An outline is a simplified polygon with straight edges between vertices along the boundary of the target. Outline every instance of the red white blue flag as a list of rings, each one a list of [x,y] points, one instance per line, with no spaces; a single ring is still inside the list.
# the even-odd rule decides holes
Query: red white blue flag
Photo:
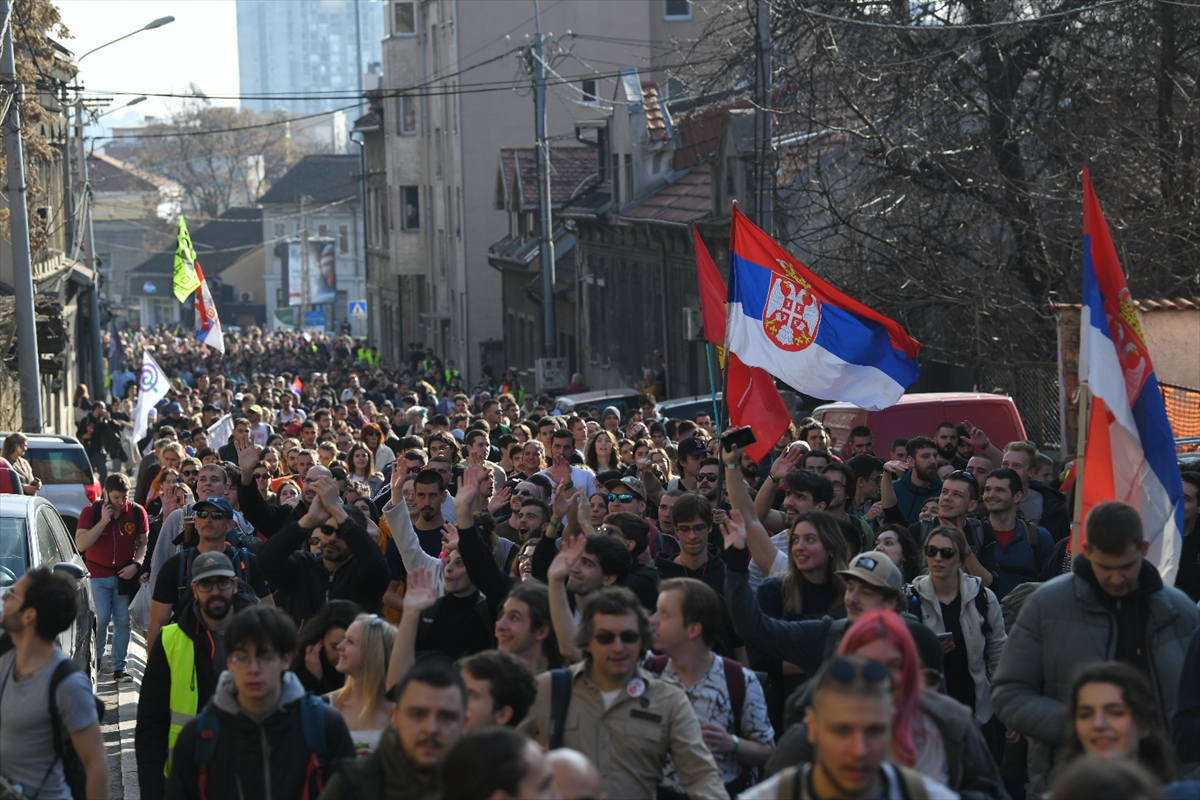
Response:
[[[919,376],[918,354],[921,346],[902,326],[856,301],[812,273],[734,207],[732,220],[728,318],[725,346],[749,366],[762,368],[804,393],[817,398],[850,402],[864,409],[877,410],[893,405]]]
[[[204,344],[224,353],[225,349],[221,327],[217,312],[216,306],[198,260],[194,265],[200,283],[196,291],[195,309],[197,324],[196,336]]]
[[[1137,314],[1106,222],[1091,181],[1087,167],[1083,171],[1083,293],[1079,374],[1091,395],[1082,478],[1082,520],[1094,505],[1110,500],[1122,500],[1138,508],[1143,520],[1149,559],[1157,565],[1165,583],[1172,584],[1182,545],[1183,511],[1183,488],[1175,456],[1174,437]],[[1075,552],[1082,540],[1083,531],[1072,543]]]

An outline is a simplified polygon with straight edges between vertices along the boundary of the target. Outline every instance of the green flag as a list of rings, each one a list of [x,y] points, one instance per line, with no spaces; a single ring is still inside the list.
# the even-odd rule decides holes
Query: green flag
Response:
[[[179,221],[178,242],[175,257],[173,283],[174,294],[180,303],[184,303],[200,286],[200,280],[197,275],[195,266],[196,256],[189,232],[182,213]]]

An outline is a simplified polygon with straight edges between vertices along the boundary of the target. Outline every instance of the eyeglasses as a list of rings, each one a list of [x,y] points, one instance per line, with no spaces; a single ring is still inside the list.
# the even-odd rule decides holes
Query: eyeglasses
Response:
[[[526,489],[524,490],[517,490],[513,492],[514,495],[520,497],[532,497],[536,494],[531,490]]]
[[[219,511],[195,510],[194,513],[194,517],[201,519],[211,519],[218,521],[227,519],[227,515],[223,512]]]
[[[860,678],[869,683],[882,683],[889,680],[889,673],[884,665],[875,661],[868,661],[860,666],[855,663],[843,658],[838,658],[829,663],[828,676],[840,683],[851,683]]]
[[[227,659],[228,663],[234,666],[247,666],[256,661],[262,667],[272,666],[278,664],[281,660],[280,654],[274,652],[268,651],[253,657],[246,653],[240,652],[230,654]]]
[[[266,480],[270,477],[268,473],[255,473],[253,476],[255,480]]]
[[[632,503],[636,499],[635,495],[627,493],[618,494],[614,493],[610,493],[607,497],[608,502]]]
[[[953,548],[939,548],[932,546],[926,546],[924,552],[927,557],[933,558],[939,555],[945,560],[950,560],[954,558],[958,555],[957,550]]]
[[[321,546],[321,540],[316,537],[312,537],[308,539],[308,543],[310,547],[315,546]]]
[[[219,577],[217,578],[207,578],[194,581],[192,585],[194,589],[204,593],[212,592],[214,589],[223,591],[232,588],[235,579],[227,577]]]
[[[719,478],[719,473],[697,473],[697,481],[712,483],[717,481]]]
[[[639,632],[632,630],[626,630],[617,634],[611,631],[600,631],[594,634],[594,640],[601,645],[610,645],[619,637],[622,643],[627,644],[635,644],[640,641],[641,637]]]
[[[181,474],[185,477],[194,477],[198,475],[199,470],[183,470]]]

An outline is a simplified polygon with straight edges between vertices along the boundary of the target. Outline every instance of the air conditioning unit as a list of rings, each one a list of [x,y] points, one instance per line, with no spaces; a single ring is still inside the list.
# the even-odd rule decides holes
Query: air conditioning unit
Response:
[[[240,302],[245,303],[253,302],[254,298],[254,292],[246,292],[244,291],[240,293]]]
[[[683,317],[683,338],[688,341],[697,341],[703,339],[703,317],[700,309],[686,306],[682,307]]]

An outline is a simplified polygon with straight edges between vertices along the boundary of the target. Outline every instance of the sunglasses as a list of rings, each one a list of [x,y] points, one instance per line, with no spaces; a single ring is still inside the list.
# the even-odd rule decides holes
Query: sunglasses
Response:
[[[253,476],[255,480],[265,480],[270,478],[269,473],[255,473]]]
[[[322,544],[320,539],[316,537],[313,537],[308,540],[308,545],[311,547],[315,546],[319,546]]]
[[[633,494],[625,493],[620,494],[610,493],[607,497],[608,502],[632,503],[636,499]]]
[[[697,480],[700,481],[712,483],[717,481],[719,477],[718,473],[697,473]]]
[[[198,475],[199,470],[184,470],[181,474],[185,477],[193,477]]]
[[[619,635],[611,631],[601,631],[594,634],[594,640],[601,645],[610,645],[619,637],[622,643],[627,644],[635,644],[639,642],[641,638],[640,634],[636,631],[631,630],[621,631]]]
[[[221,511],[195,510],[194,515],[195,517],[201,519],[212,519],[218,521],[227,519],[227,515]]]
[[[888,681],[890,677],[886,667],[881,663],[874,661],[868,661],[860,666],[846,659],[839,658],[829,663],[828,676],[840,683],[851,683],[860,678],[869,683],[875,684]]]
[[[958,555],[957,550],[953,548],[939,548],[932,546],[926,546],[924,552],[927,557],[933,558],[939,555],[945,560],[950,560],[954,558]]]
[[[516,490],[514,493],[515,496],[522,497],[532,497],[536,494],[531,490],[525,490]]]
[[[970,483],[977,484],[977,477],[971,472],[963,470],[958,470],[951,473],[947,476],[946,480],[962,480]]]

